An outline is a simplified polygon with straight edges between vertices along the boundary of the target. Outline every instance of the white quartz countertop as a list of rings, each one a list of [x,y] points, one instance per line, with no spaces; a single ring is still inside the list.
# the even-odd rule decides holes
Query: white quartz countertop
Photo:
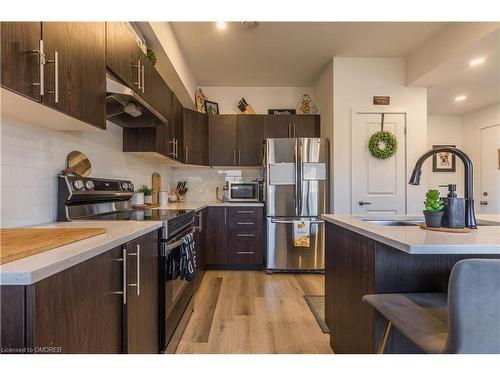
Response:
[[[258,202],[228,202],[208,201],[210,202],[204,201],[199,202],[194,202],[172,203],[167,203],[169,204],[159,206],[158,209],[175,209],[179,210],[188,209],[193,209],[197,211],[201,210],[207,207],[222,206],[244,206],[263,207],[265,204]]]
[[[18,260],[4,264],[0,266],[0,285],[29,285],[105,252],[131,240],[161,227],[162,223],[158,221],[74,221],[72,222],[59,222],[37,226],[33,228],[66,228],[71,227],[94,228],[106,228],[106,233],[69,244]]]
[[[439,232],[421,229],[417,226],[388,226],[362,220],[399,220],[404,221],[423,220],[422,216],[401,215],[397,216],[358,216],[335,214],[325,214],[321,216],[325,221],[329,222],[410,254],[500,254],[500,226],[483,226],[479,225],[477,229],[473,229],[470,233],[451,233]],[[477,215],[478,224],[500,223],[500,215]]]

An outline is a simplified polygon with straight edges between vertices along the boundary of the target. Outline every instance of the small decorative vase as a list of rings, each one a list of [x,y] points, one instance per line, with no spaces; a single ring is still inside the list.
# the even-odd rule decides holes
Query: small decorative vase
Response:
[[[432,212],[424,210],[423,212],[425,218],[426,226],[432,228],[437,228],[441,227],[444,212],[442,211],[436,212]]]
[[[152,203],[152,195],[145,195],[144,198],[144,204],[151,205]]]
[[[132,198],[132,205],[136,206],[143,205],[144,205],[144,193],[134,193],[133,197]]]

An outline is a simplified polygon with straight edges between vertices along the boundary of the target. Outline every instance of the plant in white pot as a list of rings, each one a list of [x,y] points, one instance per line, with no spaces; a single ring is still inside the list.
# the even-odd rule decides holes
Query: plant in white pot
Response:
[[[427,227],[436,228],[442,227],[441,226],[445,205],[443,201],[439,195],[439,190],[429,190],[426,194],[426,199],[424,202],[425,210],[423,211]]]
[[[152,196],[154,192],[154,190],[145,185],[142,185],[137,191],[137,193],[142,193],[144,196],[144,204],[148,205],[152,204]]]

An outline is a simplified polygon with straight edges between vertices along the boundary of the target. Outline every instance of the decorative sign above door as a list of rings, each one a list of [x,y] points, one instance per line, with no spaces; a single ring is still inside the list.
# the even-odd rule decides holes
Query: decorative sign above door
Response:
[[[376,105],[390,105],[390,96],[373,96],[373,104]]]

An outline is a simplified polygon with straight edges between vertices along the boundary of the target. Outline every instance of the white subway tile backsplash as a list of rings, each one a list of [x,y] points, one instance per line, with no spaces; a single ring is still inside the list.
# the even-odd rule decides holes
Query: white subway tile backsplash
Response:
[[[88,156],[92,164],[92,177],[129,179],[137,186],[144,184],[151,185],[151,174],[158,171],[162,176],[162,185],[170,185],[171,169],[165,165],[122,152],[122,128],[108,122],[106,131],[57,131],[1,117],[1,162],[2,166],[1,171],[1,226],[8,227],[40,224],[56,220],[57,210],[57,174],[66,167],[66,158],[69,151],[80,150]]]

